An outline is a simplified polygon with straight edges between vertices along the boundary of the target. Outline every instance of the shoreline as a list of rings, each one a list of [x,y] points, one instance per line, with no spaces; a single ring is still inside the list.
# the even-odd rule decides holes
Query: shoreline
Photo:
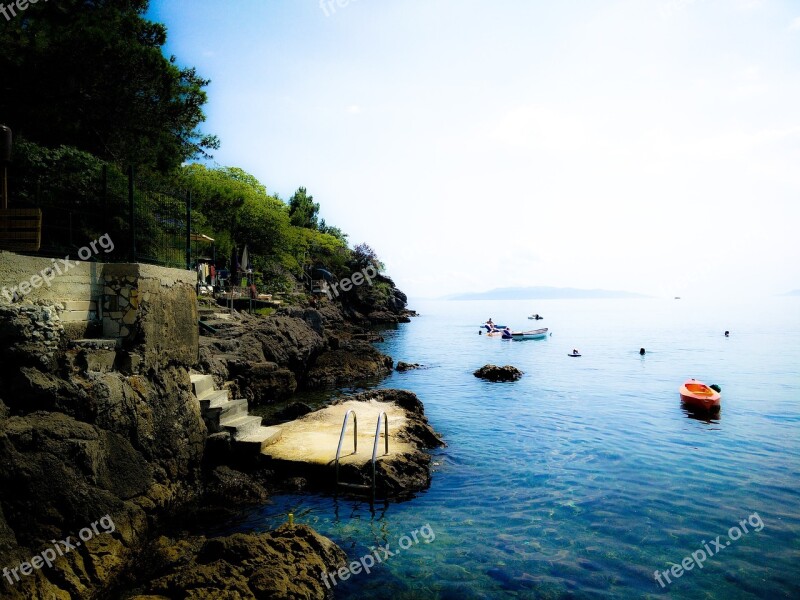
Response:
[[[285,486],[250,456],[220,451],[219,440],[227,436],[229,449],[240,445],[231,431],[213,434],[203,405],[193,394],[189,374],[204,371],[212,375],[212,385],[238,410],[268,406],[279,398],[291,404],[296,390],[325,390],[326,404],[335,404],[337,387],[387,376],[395,363],[371,344],[381,338],[374,328],[408,321],[414,314],[396,299],[405,297],[395,288],[390,305],[374,306],[354,298],[285,308],[264,319],[240,314],[227,320],[218,337],[199,336],[193,284],[180,271],[140,266],[125,280],[125,267],[105,266],[121,287],[133,285],[141,292],[131,325],[131,342],[78,340],[84,326],[68,320],[72,304],[56,301],[66,287],[22,303],[0,302],[1,377],[6,384],[0,403],[0,567],[22,565],[27,576],[0,583],[5,598],[95,598],[112,592],[127,595],[192,587],[208,578],[207,553],[223,552],[220,568],[232,577],[217,591],[242,589],[255,579],[262,592],[278,581],[292,581],[281,593],[325,597],[316,572],[336,569],[344,557],[330,541],[301,526],[261,533],[245,541],[236,535],[209,539],[186,532],[173,540],[163,537],[193,518],[223,520],[233,511],[261,504]],[[89,539],[79,553],[64,555],[42,570],[23,566],[50,541],[80,531],[103,515],[113,518],[115,531]],[[302,546],[300,554],[262,571],[238,569],[253,544],[280,558],[285,544]],[[417,458],[415,475],[406,477],[424,487],[429,483],[428,460]],[[195,564],[197,581],[190,583],[186,564]],[[298,476],[289,472],[289,484],[297,485]]]

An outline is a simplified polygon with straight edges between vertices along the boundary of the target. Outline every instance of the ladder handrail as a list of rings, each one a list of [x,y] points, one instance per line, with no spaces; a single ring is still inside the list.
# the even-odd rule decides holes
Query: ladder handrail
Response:
[[[350,408],[345,415],[336,453],[335,461],[336,483],[339,484],[339,460],[345,434],[349,417],[352,413],[354,422],[354,449],[353,453],[357,453],[357,417],[354,410]]]
[[[384,423],[385,451],[384,455],[388,455],[389,451],[389,440],[388,417],[385,411],[381,411],[378,417],[375,434],[372,457],[372,492],[374,496],[376,488],[376,466],[377,452],[379,441],[380,433],[381,417],[383,417]]]
[[[377,421],[371,461],[372,465],[372,483],[371,488],[373,501],[374,500],[376,491],[377,475],[376,468],[378,449],[380,438],[381,419],[383,418],[385,447],[384,456],[389,454],[389,439],[388,416],[385,411],[380,411]],[[348,421],[351,413],[353,415],[354,425],[354,455],[357,451],[357,417],[355,410],[351,409],[346,412],[343,423],[335,458],[336,485],[340,486],[339,473],[339,465],[342,447],[347,428]]]

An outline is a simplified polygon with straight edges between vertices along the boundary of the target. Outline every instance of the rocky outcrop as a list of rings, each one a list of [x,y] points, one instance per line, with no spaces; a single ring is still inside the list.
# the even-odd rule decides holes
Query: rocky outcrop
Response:
[[[408,299],[406,295],[396,287],[393,280],[386,275],[378,274],[370,285],[355,286],[349,291],[341,294],[337,299],[340,303],[342,311],[350,321],[357,323],[374,324],[389,324],[410,322],[409,317],[416,316],[416,312],[406,309]]]
[[[204,337],[198,351],[196,303],[190,286],[173,286],[142,267],[133,295],[124,285],[119,292],[136,311],[130,331],[115,341],[75,342],[60,319],[57,303],[0,305],[0,566],[18,567],[19,580],[0,578],[1,598],[59,599],[111,597],[118,582],[125,588],[141,558],[150,556],[151,540],[165,522],[174,522],[193,507],[234,506],[263,503],[267,499],[266,472],[248,474],[202,461],[207,444],[230,445],[230,439],[209,437],[197,399],[190,394],[189,370],[199,367],[213,375],[219,388],[230,386],[234,394],[256,404],[290,396],[296,389],[336,385],[387,374],[393,363],[369,344],[379,336],[351,323],[346,310],[331,303],[315,309],[285,309],[266,319],[237,314],[217,326],[214,337]],[[327,594],[319,574],[340,564],[344,556],[331,542],[302,527],[265,534],[214,539],[162,540],[153,554],[159,559],[145,597],[321,598]],[[388,491],[429,484],[429,456],[420,450],[379,468]],[[413,416],[404,437],[421,448],[442,443],[425,420],[420,401],[399,394]],[[58,540],[73,539],[95,526],[94,535],[45,566],[32,562]],[[370,316],[385,311],[393,320],[404,316],[404,298],[393,291],[380,306],[365,304],[359,322],[370,323]],[[287,479],[299,490],[307,483],[296,475]],[[114,527],[96,530],[104,518]]]
[[[201,487],[201,462],[206,434],[197,403],[190,394],[188,372],[179,365],[160,364],[159,370],[135,375],[91,369],[102,361],[78,359],[88,352],[112,353],[116,350],[67,348],[58,323],[47,307],[16,305],[0,307],[0,336],[2,340],[0,367],[3,401],[0,405],[0,566],[20,566],[21,580],[0,579],[3,598],[92,598],[115,581],[142,550],[153,526],[195,498]],[[114,523],[114,531],[99,532],[50,564],[27,573],[25,564],[55,544],[53,540],[77,539],[77,534],[106,516]]]
[[[247,314],[235,313],[211,322],[217,333],[202,336],[200,342],[200,369],[213,376],[220,387],[226,380],[235,382],[237,396],[249,399],[250,405],[269,404],[288,398],[298,389],[316,389],[339,386],[384,376],[391,371],[393,363],[391,358],[381,353],[369,343],[377,335],[348,322],[341,310],[331,303],[319,309],[286,308],[267,318],[254,317]]]
[[[391,372],[393,364],[392,358],[382,354],[373,347],[370,343],[358,340],[339,342],[337,350],[327,352],[320,356],[310,369],[306,377],[306,384],[309,389],[314,389],[338,386],[387,375]]]
[[[17,581],[3,580],[0,584],[3,598],[88,598],[122,573],[126,566],[141,550],[147,534],[147,517],[145,509],[153,504],[147,497],[155,485],[151,467],[126,439],[118,435],[56,413],[35,413],[26,417],[12,417],[0,422],[0,486],[4,491],[1,501],[3,520],[0,533],[0,564],[12,567],[32,562],[32,558],[55,546],[53,540],[77,541],[80,531],[80,547]],[[112,525],[87,539],[82,534],[106,515]]]
[[[214,506],[229,506],[234,507],[267,503],[269,495],[265,487],[255,480],[252,476],[232,469],[225,465],[215,468],[207,477],[205,489],[204,504]]]
[[[479,378],[489,381],[496,382],[504,382],[515,381],[521,378],[523,372],[516,368],[510,365],[502,366],[502,367],[494,365],[485,365],[474,372],[474,375]]]
[[[417,363],[410,363],[399,361],[398,362],[395,369],[399,372],[405,372],[410,370],[414,370],[424,368],[424,366]]]
[[[302,525],[285,525],[277,530],[259,534],[235,534],[229,537],[210,539],[198,538],[176,541],[160,538],[153,549],[154,575],[144,594],[132,598],[140,600],[160,598],[195,598],[199,599],[238,598],[244,600],[267,598],[274,599],[321,599],[333,596],[325,584],[322,575],[340,568],[346,563],[346,556],[334,543]]]

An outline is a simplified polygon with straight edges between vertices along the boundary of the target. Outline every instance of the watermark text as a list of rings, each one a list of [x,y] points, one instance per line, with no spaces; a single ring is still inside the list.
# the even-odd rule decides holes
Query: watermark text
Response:
[[[39,570],[46,566],[51,568],[58,557],[62,557],[79,547],[101,533],[111,534],[117,529],[110,515],[106,515],[97,521],[82,529],[78,534],[79,539],[75,540],[70,536],[61,541],[51,540],[52,546],[45,549],[39,554],[11,569],[4,568],[2,574],[12,585],[20,581],[22,576],[30,576],[35,570]]]
[[[57,275],[63,275],[79,263],[75,260],[70,260],[69,255],[62,259],[52,259],[52,265],[32,276],[28,281],[24,281],[9,289],[4,286],[0,292],[9,302],[13,302],[30,293],[32,289],[37,289],[46,284],[49,288]],[[114,244],[109,234],[104,235],[78,250],[78,257],[85,262],[93,255],[99,253],[98,246],[103,249],[106,254],[114,250]]]
[[[325,281],[323,288],[330,300],[339,296],[339,289],[343,292],[348,292],[356,286],[359,286],[366,282],[371,286],[374,278],[378,275],[378,270],[372,264],[354,273],[349,277],[344,278],[339,281],[329,284]]]
[[[335,588],[338,584],[337,575],[340,581],[346,581],[352,576],[358,575],[363,572],[369,575],[376,564],[383,563],[392,557],[400,554],[402,550],[407,550],[421,541],[428,544],[434,541],[436,537],[431,525],[427,524],[422,527],[413,531],[409,535],[404,535],[398,539],[397,544],[399,548],[391,551],[389,544],[372,549],[372,553],[364,555],[360,559],[342,567],[337,571],[329,573],[323,572],[322,579],[328,589],[332,589],[331,582]]]
[[[755,532],[759,532],[764,528],[764,524],[759,514],[755,512],[728,530],[728,539],[723,540],[721,535],[707,543],[705,539],[701,541],[702,548],[693,552],[678,564],[672,564],[671,568],[667,570],[654,572],[654,577],[662,589],[672,582],[670,575],[677,580],[687,571],[691,571],[696,566],[702,569],[705,561],[714,556],[739,539],[745,534],[749,533],[748,524],[752,527]],[[662,579],[666,580],[666,585]]]

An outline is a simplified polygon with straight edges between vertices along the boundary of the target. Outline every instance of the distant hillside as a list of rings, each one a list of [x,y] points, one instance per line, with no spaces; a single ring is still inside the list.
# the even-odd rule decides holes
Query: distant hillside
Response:
[[[538,287],[519,287],[497,288],[484,292],[464,293],[448,295],[443,299],[452,300],[516,300],[539,299],[577,299],[600,298],[644,298],[648,296],[629,292],[597,289],[587,290],[572,288]]]

